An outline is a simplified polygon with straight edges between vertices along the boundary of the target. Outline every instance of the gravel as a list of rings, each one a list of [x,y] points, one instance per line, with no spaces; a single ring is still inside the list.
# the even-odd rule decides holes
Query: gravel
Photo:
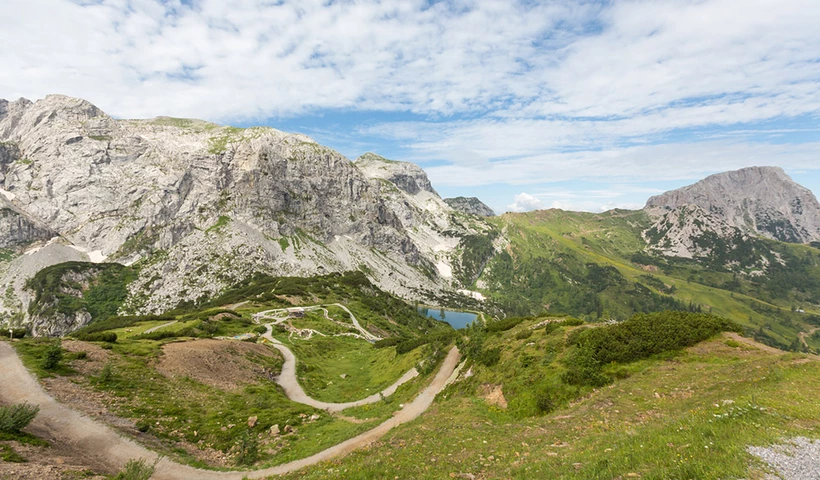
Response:
[[[796,437],[787,443],[770,447],[748,447],[748,451],[762,460],[767,464],[778,474],[779,478],[790,480],[820,480],[820,440],[812,440],[802,437]]]

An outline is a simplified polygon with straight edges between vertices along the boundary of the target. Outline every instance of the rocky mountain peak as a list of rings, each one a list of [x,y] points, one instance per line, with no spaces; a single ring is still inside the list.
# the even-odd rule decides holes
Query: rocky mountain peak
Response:
[[[444,199],[444,201],[452,208],[463,213],[475,215],[483,217],[490,217],[495,216],[495,212],[491,208],[475,197],[456,197]]]
[[[394,184],[399,188],[410,195],[414,195],[422,191],[430,192],[438,196],[437,192],[433,188],[426,174],[422,168],[413,163],[390,160],[373,153],[368,152],[362,155],[355,160],[355,165],[369,178],[378,178],[386,180]]]
[[[747,168],[712,175],[694,184],[650,198],[645,207],[650,215],[656,216],[685,205],[696,205],[730,225],[743,231],[786,242],[801,243],[820,240],[820,204],[811,191],[793,181],[781,168],[764,166]]]

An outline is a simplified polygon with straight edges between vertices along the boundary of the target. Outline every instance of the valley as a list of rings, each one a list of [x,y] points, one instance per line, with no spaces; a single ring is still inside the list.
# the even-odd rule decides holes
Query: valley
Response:
[[[818,354],[820,347],[820,203],[778,167],[752,167],[714,175],[692,185],[650,198],[644,209],[589,213],[550,209],[498,215],[475,197],[441,198],[420,166],[367,153],[353,161],[305,136],[263,127],[237,128],[186,119],[117,120],[84,100],[55,95],[38,101],[0,102],[0,289],[0,418],[24,401],[41,406],[28,428],[0,432],[0,478],[95,476],[113,478],[127,468],[142,469],[157,478],[554,478],[764,478],[776,468],[757,455],[777,443],[818,439]]]

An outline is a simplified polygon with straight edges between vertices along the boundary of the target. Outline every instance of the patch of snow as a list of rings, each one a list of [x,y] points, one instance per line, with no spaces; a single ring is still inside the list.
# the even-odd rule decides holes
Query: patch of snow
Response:
[[[463,289],[460,289],[456,291],[461,294],[472,298],[481,301],[485,301],[485,297],[480,292]]]
[[[88,249],[74,245],[69,245],[69,247],[80,252],[85,254],[89,257],[89,261],[93,263],[100,263],[104,262],[107,258],[102,252],[101,250],[89,251]]]
[[[438,261],[440,262],[436,263],[436,267],[440,275],[445,278],[452,278],[452,268],[447,264],[442,261]]]

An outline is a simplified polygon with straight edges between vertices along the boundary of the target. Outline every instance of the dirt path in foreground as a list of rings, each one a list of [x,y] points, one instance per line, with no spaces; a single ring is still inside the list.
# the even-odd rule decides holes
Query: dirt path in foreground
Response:
[[[47,394],[25,368],[11,345],[7,342],[0,342],[0,398],[9,403],[29,402],[40,406],[40,412],[27,430],[53,443],[69,444],[95,465],[106,466],[113,470],[121,469],[129,459],[143,458],[152,463],[157,459],[158,455],[133,441],[123,437],[111,429],[57,402]],[[165,458],[158,462],[153,480],[182,480],[186,479],[211,480],[239,480],[245,478],[258,478],[292,472],[351,452],[377,440],[393,428],[413,420],[427,410],[453,373],[460,359],[460,352],[454,347],[449,352],[431,384],[394,416],[371,430],[306,458],[262,470],[221,472],[210,471],[179,464]]]

